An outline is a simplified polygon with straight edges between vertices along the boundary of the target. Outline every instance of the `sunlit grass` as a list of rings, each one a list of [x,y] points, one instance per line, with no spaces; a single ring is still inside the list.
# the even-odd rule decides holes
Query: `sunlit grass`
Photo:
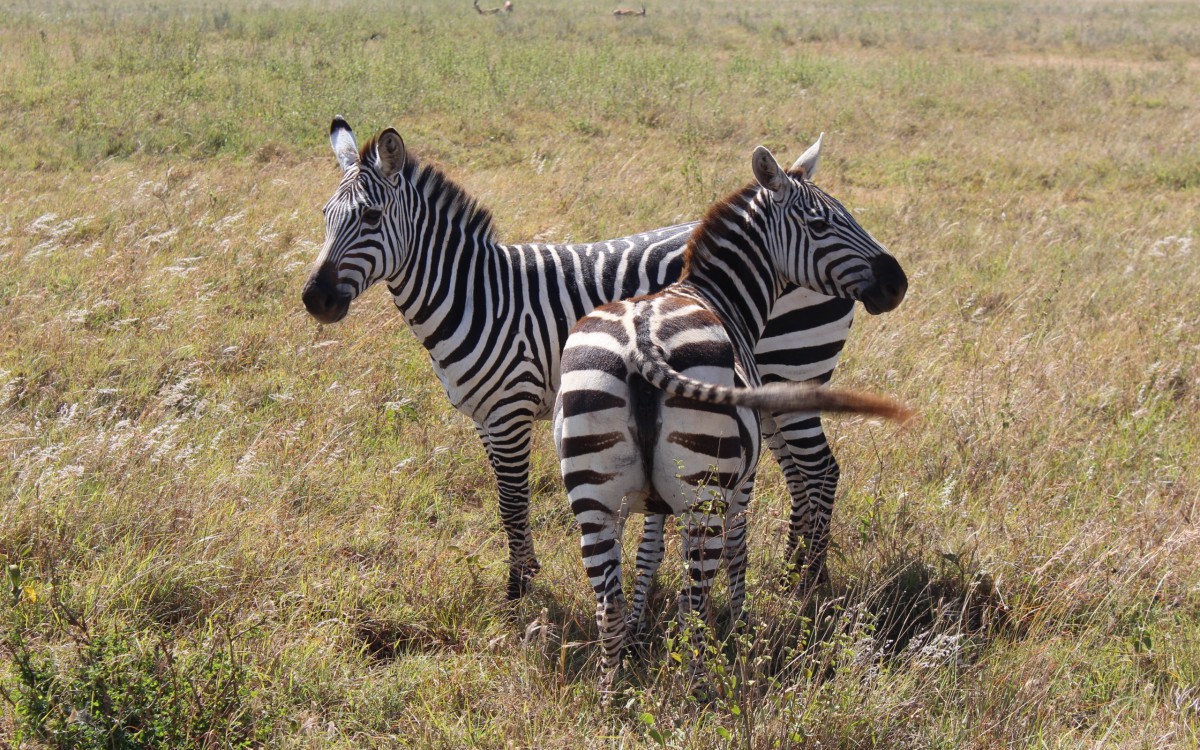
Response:
[[[13,573],[4,592],[0,736],[53,747],[53,735],[33,736],[16,666],[20,652],[46,659],[67,686],[91,662],[148,676],[141,698],[167,678],[196,680],[155,726],[188,745],[209,726],[200,705],[222,706],[220,741],[299,747],[655,747],[1194,747],[1200,733],[1200,308],[1197,9],[1186,3],[898,4],[651,3],[646,19],[612,19],[609,8],[556,2],[491,18],[442,3],[349,3],[335,9],[279,0],[255,6],[113,2],[10,3],[0,38],[0,556]],[[340,325],[319,327],[299,305],[299,289],[321,242],[320,208],[338,179],[325,134],[336,112],[366,135],[394,124],[412,151],[437,162],[493,210],[504,239],[593,239],[689,219],[749,178],[748,154],[758,142],[791,159],[821,131],[828,132],[819,181],[896,253],[911,277],[910,295],[895,313],[858,319],[837,382],[893,393],[922,412],[906,429],[841,419],[828,426],[843,472],[835,518],[831,589],[801,600],[778,588],[788,498],[777,469],[764,460],[751,532],[751,634],[724,648],[717,701],[698,706],[667,645],[680,566],[664,565],[651,639],[626,666],[628,694],[604,711],[594,691],[593,607],[547,429],[537,435],[532,522],[544,570],[526,601],[503,602],[504,554],[491,476],[468,419],[454,412],[383,289],[370,291]]]

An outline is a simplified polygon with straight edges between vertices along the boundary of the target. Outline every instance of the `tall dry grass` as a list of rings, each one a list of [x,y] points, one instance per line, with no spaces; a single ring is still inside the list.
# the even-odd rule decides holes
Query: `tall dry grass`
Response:
[[[253,7],[113,2],[9,4],[0,45],[0,555],[10,571],[1,616],[0,738],[33,747],[143,744],[321,747],[1194,747],[1200,730],[1199,323],[1196,9],[1184,3],[950,4],[931,11],[918,4],[661,3],[635,23],[616,23],[603,9],[553,1],[494,19],[439,3],[317,5],[280,0]],[[920,421],[902,430],[844,419],[829,426],[842,467],[830,588],[802,598],[778,586],[787,495],[777,469],[764,461],[752,519],[751,632],[715,646],[717,700],[698,705],[674,659],[671,617],[679,566],[663,566],[651,636],[628,661],[625,699],[606,712],[595,695],[592,607],[548,435],[538,435],[533,526],[545,570],[525,602],[503,602],[504,553],[490,475],[468,420],[449,409],[423,354],[381,291],[369,292],[338,327],[319,327],[302,312],[298,291],[321,239],[320,207],[338,179],[324,136],[335,112],[366,133],[395,124],[413,151],[438,162],[493,210],[504,238],[589,239],[685,220],[749,178],[748,152],[761,141],[785,158],[823,130],[830,134],[819,181],[895,252],[911,275],[910,296],[894,314],[857,321],[837,382],[887,391],[922,409]]]

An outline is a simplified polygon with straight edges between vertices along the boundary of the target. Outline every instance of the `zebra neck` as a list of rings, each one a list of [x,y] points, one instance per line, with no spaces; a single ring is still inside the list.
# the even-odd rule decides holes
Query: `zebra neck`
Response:
[[[476,307],[486,303],[504,255],[501,246],[492,238],[490,222],[478,222],[472,207],[418,193],[410,197],[412,209],[407,219],[408,253],[387,281],[396,305],[417,336],[437,360],[435,348],[453,335],[464,319],[469,318]]]
[[[714,205],[693,234],[686,255],[683,283],[694,288],[723,319],[727,330],[747,364],[751,361],[749,355],[762,335],[775,300],[782,290],[774,262],[767,249],[767,228],[770,206],[764,204],[760,188],[752,184]]]
[[[763,333],[778,291],[774,277],[766,272],[771,268],[770,261],[763,252],[751,246],[719,252],[698,254],[694,259],[688,277],[682,282],[693,288],[725,321],[726,328],[744,360],[751,360],[753,350]]]

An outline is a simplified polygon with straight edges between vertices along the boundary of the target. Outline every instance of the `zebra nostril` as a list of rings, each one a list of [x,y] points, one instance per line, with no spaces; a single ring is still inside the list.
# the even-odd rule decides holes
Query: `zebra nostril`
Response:
[[[328,309],[331,297],[328,293],[322,293],[317,284],[309,282],[304,289],[302,293],[302,301],[306,309],[310,314],[317,315],[322,313]]]

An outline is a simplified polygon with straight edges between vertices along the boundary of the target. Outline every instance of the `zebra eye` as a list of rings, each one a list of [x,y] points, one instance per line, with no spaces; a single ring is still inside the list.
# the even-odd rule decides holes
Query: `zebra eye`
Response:
[[[382,217],[382,210],[375,208],[364,210],[362,217],[362,221],[366,224],[375,225],[379,223]]]
[[[809,215],[807,223],[810,228],[818,231],[822,231],[827,228],[828,222],[824,216],[818,215]]]

